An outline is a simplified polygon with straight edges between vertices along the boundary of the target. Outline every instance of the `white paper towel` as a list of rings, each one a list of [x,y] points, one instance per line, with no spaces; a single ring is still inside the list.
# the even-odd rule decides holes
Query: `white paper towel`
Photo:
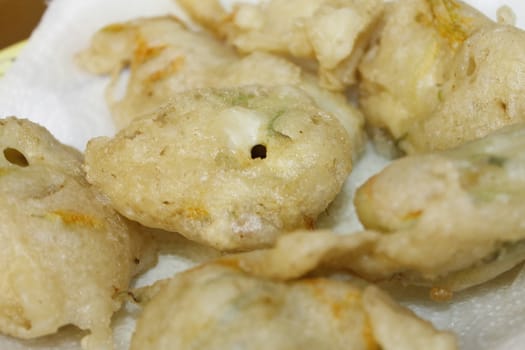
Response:
[[[87,46],[91,35],[103,25],[136,17],[168,14],[181,14],[173,0],[53,0],[39,25],[15,64],[0,82],[0,117],[14,115],[27,118],[44,125],[61,141],[83,150],[87,141],[94,136],[111,135],[114,130],[103,95],[108,79],[89,75],[79,70],[73,62],[74,54]],[[437,304],[429,301],[426,295],[415,290],[392,290],[396,298],[442,329],[452,329],[459,335],[462,349],[523,349],[525,345],[525,274],[518,270],[507,274],[493,282],[458,296],[450,303]],[[331,219],[337,222],[329,224],[340,232],[358,228],[359,224],[351,207],[351,194],[354,188],[383,167],[386,161],[368,149],[365,158],[358,164],[345,189],[330,210]],[[32,341],[22,341],[0,336],[0,349],[79,349],[78,340],[81,334],[70,326],[58,335]],[[198,254],[185,254],[181,252],[163,255],[159,265],[138,281],[143,284],[179,271],[199,260]],[[507,4],[516,11],[519,26],[524,27],[525,2],[518,0],[500,1],[472,0],[468,1],[494,19],[498,7]],[[117,350],[127,349],[134,324],[133,319],[134,310],[128,308],[115,317]]]

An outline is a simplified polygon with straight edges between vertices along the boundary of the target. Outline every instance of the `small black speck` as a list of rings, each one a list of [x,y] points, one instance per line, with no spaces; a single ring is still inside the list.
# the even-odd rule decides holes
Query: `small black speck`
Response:
[[[267,156],[267,150],[266,146],[261,144],[257,144],[251,148],[251,158],[254,159],[258,158],[263,159],[265,159]]]

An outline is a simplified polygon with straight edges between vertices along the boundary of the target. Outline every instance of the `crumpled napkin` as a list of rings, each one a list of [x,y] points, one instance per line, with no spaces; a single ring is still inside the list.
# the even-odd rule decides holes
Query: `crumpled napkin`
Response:
[[[86,47],[93,33],[104,25],[137,17],[170,14],[182,14],[173,0],[92,0],[88,1],[52,0],[40,24],[33,34],[17,61],[0,81],[0,118],[12,115],[28,118],[45,126],[61,141],[83,151],[89,138],[102,135],[110,135],[115,132],[104,98],[104,91],[109,78],[92,76],[78,69],[73,60],[74,54]],[[493,349],[521,349],[525,343],[525,272],[517,268],[492,282],[458,295],[449,303],[437,303],[429,301],[427,295],[415,289],[399,289],[390,291],[398,300],[440,328],[453,330],[459,337],[461,348],[466,350]],[[339,232],[348,232],[361,228],[351,205],[354,189],[372,174],[380,170],[387,162],[369,147],[363,159],[358,163],[345,188],[330,210],[330,219],[323,218],[322,226],[332,228]],[[22,341],[0,336],[0,349],[48,349],[71,350],[80,348],[78,341],[82,333],[67,327],[57,335],[30,341]],[[183,253],[181,248],[180,253],[162,256],[159,265],[141,278],[137,283],[144,285],[160,278],[167,277],[195,263],[197,254]],[[495,1],[471,0],[467,2],[477,7],[492,18],[496,18],[496,10],[503,5],[509,5],[517,15],[517,26],[525,27],[525,3],[520,0]],[[115,336],[118,350],[127,349],[134,324],[134,310],[128,307],[115,317]]]

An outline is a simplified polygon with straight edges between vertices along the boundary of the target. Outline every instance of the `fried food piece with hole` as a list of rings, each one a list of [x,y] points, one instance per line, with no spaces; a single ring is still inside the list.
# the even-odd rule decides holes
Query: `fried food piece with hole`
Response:
[[[316,66],[322,87],[335,91],[341,91],[356,82],[356,68],[373,34],[383,10],[383,2],[379,0],[277,0],[264,1],[258,4],[240,3],[234,4],[231,13],[222,7],[219,0],[210,0],[198,2],[190,0],[178,0],[177,2],[200,24],[210,30],[243,53],[265,52],[288,56],[303,62],[305,66]]]
[[[502,123],[501,113],[493,115],[494,109],[483,107],[485,100],[490,101],[498,95],[505,95],[514,100],[510,90],[519,88],[519,77],[510,76],[520,69],[509,69],[512,65],[521,64],[516,57],[523,56],[523,45],[509,44],[520,35],[505,33],[518,31],[509,27],[499,26],[471,7],[459,1],[451,0],[404,0],[387,4],[382,25],[375,40],[358,66],[360,77],[360,103],[377,144],[382,153],[395,153],[398,146],[403,152],[414,153],[426,152],[430,150],[454,147],[468,140],[480,137]],[[469,55],[475,62],[475,74],[468,73]],[[425,133],[418,127],[411,126],[419,122],[429,129]],[[484,27],[485,35],[476,33]]]
[[[136,227],[117,214],[102,196],[88,184],[81,169],[82,155],[74,149],[60,143],[44,128],[26,120],[11,117],[0,121],[0,238],[2,249],[0,256],[2,271],[0,275],[0,332],[11,336],[28,339],[54,333],[61,327],[70,324],[91,333],[83,339],[83,348],[88,349],[112,349],[113,342],[110,324],[112,315],[120,306],[119,292],[127,290],[131,278],[138,270],[136,265],[140,265],[142,244]]]
[[[246,349],[379,349],[456,349],[454,336],[448,333],[435,330],[430,324],[417,318],[413,313],[397,305],[384,293],[375,287],[325,278],[308,278],[291,281],[279,281],[246,273],[236,265],[236,261],[229,260],[203,265],[161,282],[145,292],[148,300],[139,318],[132,341],[131,349]]]
[[[120,129],[126,126],[134,119],[153,112],[162,105],[168,102],[173,94],[196,88],[213,87],[233,87],[256,84],[261,85],[294,85],[306,91],[320,107],[337,117],[349,133],[352,144],[352,154],[355,160],[361,151],[364,141],[364,119],[360,111],[349,103],[342,94],[330,92],[321,88],[314,76],[302,71],[300,67],[283,58],[260,52],[241,57],[232,49],[205,32],[193,31],[174,17],[156,17],[140,19],[128,22],[110,25],[97,32],[92,39],[91,46],[79,54],[77,58],[82,67],[93,73],[100,74],[114,73],[113,82],[109,85],[107,97],[116,123]],[[121,100],[116,99],[118,81],[127,66],[130,71],[125,94]]]
[[[86,167],[88,180],[102,190],[121,214],[146,226],[177,232],[188,238],[222,250],[240,250],[253,249],[271,244],[279,234],[301,227],[312,227],[314,220],[328,205],[340,190],[351,168],[348,135],[337,119],[317,107],[305,93],[291,86],[271,87],[252,86],[232,89],[200,89],[175,95],[171,103],[150,117],[136,120],[112,138],[97,138],[89,142],[86,153]]]
[[[213,82],[208,86],[219,87],[233,87],[253,84],[269,86],[282,85],[293,85],[304,91],[313,99],[317,106],[336,117],[348,133],[351,144],[350,153],[353,160],[357,160],[361,154],[365,144],[364,118],[359,110],[349,103],[343,94],[335,93],[322,88],[313,76],[303,71],[296,65],[280,57],[265,53],[255,52],[244,57],[226,67],[219,67],[211,72],[209,77],[213,77]]]

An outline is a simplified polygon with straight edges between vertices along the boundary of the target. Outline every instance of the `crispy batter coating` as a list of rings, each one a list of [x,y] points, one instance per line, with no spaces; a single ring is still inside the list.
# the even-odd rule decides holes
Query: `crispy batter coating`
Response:
[[[525,192],[524,164],[525,158],[525,125],[519,124],[447,152],[409,157],[396,161],[379,174],[371,178],[358,190],[355,200],[356,209],[365,227],[388,233],[382,251],[389,256],[399,256],[405,265],[414,264],[424,275],[437,277],[472,267],[481,267],[477,282],[475,277],[471,283],[479,283],[512,267],[523,260],[524,245],[521,240],[525,239],[522,196]]]
[[[161,283],[145,293],[152,299],[146,305],[138,321],[132,341],[131,349],[270,349],[383,349],[387,350],[432,349],[456,349],[455,340],[451,334],[437,331],[429,324],[419,319],[413,314],[397,305],[385,294],[373,286],[364,287],[345,281],[340,281],[323,278],[313,278],[287,282],[258,277],[245,273],[237,267],[235,261],[221,261],[198,267]]]
[[[120,306],[118,292],[126,289],[140,259],[140,241],[133,231],[133,227],[121,218],[87,182],[81,168],[82,156],[78,151],[61,144],[45,129],[27,120],[8,118],[0,120],[0,224],[0,239],[2,247],[0,262],[2,269],[0,276],[0,332],[19,338],[33,338],[56,332],[60,327],[70,324],[89,331],[90,335],[84,338],[83,345],[86,349],[112,349],[110,323],[112,315]]]
[[[416,234],[403,235],[406,231],[397,231],[389,235],[374,231],[364,231],[341,236],[328,231],[320,231],[310,232],[298,231],[277,239],[277,245],[270,252],[272,256],[270,266],[260,267],[267,261],[254,254],[248,259],[243,258],[242,262],[243,268],[253,273],[260,273],[261,268],[267,276],[280,279],[291,279],[303,276],[311,272],[322,273],[329,271],[347,271],[373,282],[397,281],[403,284],[429,287],[429,297],[437,301],[449,300],[457,292],[492,279],[520,263],[525,253],[525,245],[520,242],[514,245],[505,245],[493,250],[488,256],[472,261],[473,254],[465,256],[465,268],[448,272],[439,265],[443,276],[436,276],[432,264],[433,260],[427,256],[422,258],[418,250],[424,243],[410,241]],[[464,254],[467,248],[463,249],[451,249],[458,254]],[[445,244],[442,240],[438,242],[440,252]],[[267,253],[263,250],[254,252],[263,255]],[[435,265],[442,263],[439,256]],[[454,261],[457,262],[464,257],[459,257]],[[452,241],[447,237],[447,241]]]
[[[525,256],[525,226],[523,196],[525,192],[525,124],[505,128],[496,134],[465,144],[459,148],[441,153],[405,157],[394,162],[359,188],[355,201],[357,211],[367,231],[341,236],[326,232],[290,234],[279,239],[275,248],[270,250],[271,258],[269,264],[255,254],[248,255],[241,261],[245,269],[257,274],[261,270],[271,277],[285,279],[296,278],[314,270],[349,270],[369,280],[379,281],[395,278],[407,283],[434,287],[430,291],[432,298],[439,299],[452,296],[452,292],[468,288],[492,279],[523,261]],[[263,257],[268,253],[261,251]]]
[[[97,138],[89,142],[86,153],[86,167],[88,179],[105,193],[120,213],[147,226],[178,232],[190,239],[198,241],[222,250],[251,249],[271,244],[280,233],[303,227],[311,227],[317,215],[325,209],[339,191],[350,170],[349,143],[348,135],[337,120],[317,107],[308,96],[300,90],[289,86],[267,88],[254,86],[234,89],[202,89],[175,95],[172,103],[148,118],[136,120],[112,138]]]
[[[219,66],[227,66],[238,58],[233,50],[222,44],[206,33],[192,31],[175,17],[167,16],[166,17],[142,18],[123,23],[116,23],[105,27],[94,34],[89,48],[78,55],[77,60],[83,68],[94,74],[108,74],[113,73],[115,77],[108,91],[108,99],[114,117],[119,128],[127,126],[131,120],[154,111],[168,100],[176,92],[181,92],[196,87],[207,86],[209,70]],[[115,90],[120,72],[128,66],[130,73],[124,97],[119,99]]]
[[[104,28],[95,34],[90,47],[78,55],[78,62],[91,73],[108,74],[114,71],[114,79],[108,90],[108,97],[112,112],[118,127],[123,128],[136,118],[153,112],[170,100],[173,94],[196,88],[209,87],[233,87],[256,84],[263,85],[293,85],[299,87],[308,93],[320,107],[336,116],[348,132],[352,143],[352,156],[356,159],[362,149],[364,141],[363,123],[364,119],[360,111],[351,105],[342,94],[331,92],[321,88],[313,75],[301,71],[300,67],[282,58],[265,53],[256,53],[240,58],[234,51],[205,32],[192,31],[174,17],[140,18],[130,22],[114,24]],[[115,99],[119,76],[123,69],[129,66],[130,73],[126,91],[122,99]]]
[[[358,68],[362,79],[360,85],[360,103],[374,135],[381,147],[385,147],[384,141],[391,142],[390,148],[400,147],[402,151],[410,153],[425,152],[434,149],[450,148],[472,139],[481,137],[505,122],[502,113],[494,113],[494,108],[483,107],[484,101],[496,100],[498,96],[506,96],[503,100],[510,105],[515,104],[514,91],[519,89],[519,76],[510,77],[519,69],[509,68],[520,64],[518,57],[525,52],[517,42],[524,42],[517,30],[497,25],[471,7],[459,1],[451,0],[407,0],[388,3],[381,28],[374,43],[365,55]],[[476,34],[480,28],[485,28],[485,34]],[[421,126],[413,127],[414,123],[421,123]]]
[[[200,24],[213,32],[243,53],[264,52],[279,54],[302,60],[308,65],[317,65],[318,74],[323,87],[332,90],[339,91],[356,82],[356,67],[376,27],[383,10],[383,2],[379,0],[273,0],[256,4],[240,3],[235,4],[231,12],[222,7],[219,0],[210,0],[198,2],[190,0],[178,0],[179,4]]]
[[[406,138],[400,143],[401,147],[409,153],[424,152],[447,149],[471,140],[477,139],[505,126],[525,121],[525,102],[523,98],[525,91],[525,31],[509,26],[489,26],[478,31],[465,41],[455,56],[450,69],[447,73],[446,80],[439,92],[441,101],[429,116],[414,123],[408,130]]]

